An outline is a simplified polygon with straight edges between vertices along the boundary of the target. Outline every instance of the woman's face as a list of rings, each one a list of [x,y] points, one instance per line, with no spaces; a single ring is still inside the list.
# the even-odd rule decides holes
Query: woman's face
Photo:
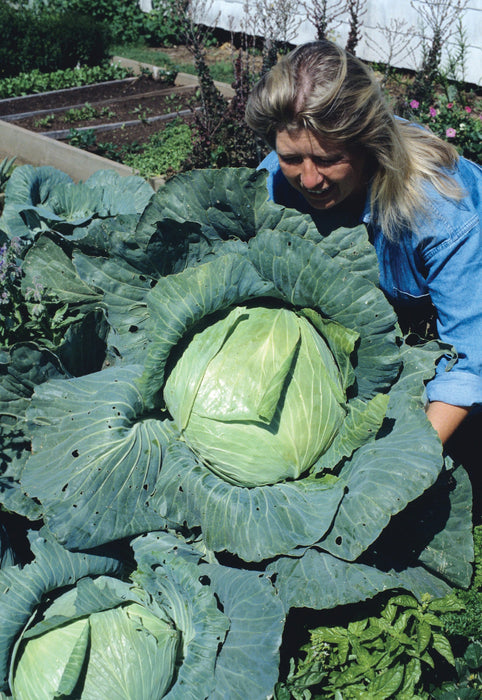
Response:
[[[289,183],[304,196],[311,207],[320,210],[326,210],[336,206],[342,202],[351,206],[363,207],[366,195],[366,157],[359,151],[349,151],[332,141],[327,140],[306,129],[302,129],[296,132],[278,131],[276,139],[276,149],[281,169]]]

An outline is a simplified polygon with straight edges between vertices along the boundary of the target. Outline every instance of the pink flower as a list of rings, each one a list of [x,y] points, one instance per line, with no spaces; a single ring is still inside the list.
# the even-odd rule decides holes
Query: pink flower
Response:
[[[465,110],[467,113],[471,113],[472,111],[471,107],[467,106],[466,105]]]
[[[436,117],[437,113],[437,110],[435,108],[431,107],[430,106],[429,112],[431,117]]]
[[[456,131],[454,128],[450,127],[446,129],[446,137],[449,138],[454,138],[456,135]]]
[[[451,109],[453,107],[453,103],[451,102],[449,103],[447,103],[447,109]]]
[[[409,104],[412,109],[418,109],[419,106],[419,102],[416,100],[412,100]]]

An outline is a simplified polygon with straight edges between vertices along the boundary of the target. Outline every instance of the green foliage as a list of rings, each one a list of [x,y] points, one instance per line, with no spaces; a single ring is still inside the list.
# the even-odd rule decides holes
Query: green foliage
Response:
[[[90,103],[86,102],[83,107],[76,108],[72,108],[66,111],[63,116],[63,121],[70,123],[74,123],[80,121],[87,121],[104,117],[108,118],[114,116],[114,113],[107,106],[100,109],[93,107]]]
[[[462,657],[455,659],[456,680],[443,682],[440,687],[432,687],[430,698],[436,700],[479,700],[482,696],[482,643],[478,642],[474,642],[469,644]]]
[[[248,169],[198,170],[171,178],[156,194],[143,179],[100,170],[79,185],[55,168],[22,166],[9,177],[0,228],[18,250],[5,257],[5,273],[14,276],[23,294],[40,279],[43,305],[65,305],[73,320],[57,347],[47,346],[38,332],[21,345],[7,338],[0,357],[0,428],[3,437],[0,488],[1,506],[21,517],[44,521],[44,530],[32,539],[32,565],[5,567],[0,576],[0,619],[0,689],[7,692],[15,681],[17,641],[37,637],[48,628],[56,628],[73,617],[72,606],[60,609],[50,602],[79,579],[77,618],[113,607],[89,576],[114,572],[98,559],[105,546],[111,552],[133,535],[144,534],[136,545],[157,556],[144,561],[135,584],[149,583],[145,599],[181,601],[180,620],[187,620],[185,602],[201,603],[209,596],[209,607],[225,616],[226,630],[199,636],[190,660],[191,624],[175,681],[180,683],[178,697],[271,697],[278,673],[279,647],[285,612],[296,607],[322,611],[325,626],[329,608],[337,613],[388,590],[412,592],[389,599],[343,627],[337,618],[335,644],[319,637],[322,652],[329,645],[330,668],[319,667],[302,692],[306,698],[317,681],[358,686],[374,700],[400,688],[413,700],[423,670],[442,661],[451,669],[453,660],[438,614],[461,606],[454,598],[439,600],[455,585],[468,586],[472,572],[471,490],[467,472],[444,461],[439,441],[425,417],[422,389],[444,349],[436,341],[416,348],[404,344],[395,315],[376,283],[376,257],[364,227],[342,229],[321,237],[311,218],[268,201],[266,173]],[[168,414],[164,388],[174,361],[194,334],[233,307],[268,305],[301,312],[317,338],[324,338],[348,387],[347,416],[326,452],[302,476],[265,487],[241,488],[223,479],[187,445],[175,416]],[[278,371],[261,400],[263,411],[283,399]],[[192,580],[193,599],[178,584]],[[193,680],[192,692],[186,693],[185,670]],[[196,541],[196,548],[182,546],[184,536]],[[356,674],[343,667],[352,655]],[[131,596],[130,584],[124,574],[122,589]],[[135,659],[135,682],[144,678]],[[152,699],[134,689],[131,697]],[[173,526],[177,531],[173,539],[164,531]],[[34,634],[23,631],[32,622]]]
[[[63,336],[67,328],[76,319],[76,314],[69,311],[67,304],[47,304],[47,300],[44,294],[44,287],[40,279],[36,279],[26,286],[22,284],[23,277],[22,258],[26,249],[19,239],[14,238],[8,243],[4,243],[0,248],[0,344],[9,347],[16,343],[35,338],[42,341],[46,347],[54,347]]]
[[[9,77],[35,69],[44,72],[73,67],[78,64],[96,65],[108,56],[109,31],[108,26],[97,21],[90,16],[70,10],[63,13],[55,13],[46,12],[39,14],[27,6],[20,11],[3,1],[0,5],[0,78]]]
[[[464,606],[464,610],[458,614],[448,613],[442,616],[445,632],[452,637],[459,636],[474,640],[482,644],[482,525],[474,527],[475,573],[469,590],[457,590],[456,594],[458,598]]]
[[[425,595],[420,603],[410,595],[397,595],[379,604],[375,615],[353,619],[345,626],[322,626],[310,632],[310,643],[302,648],[306,657],[296,662],[292,660],[287,681],[278,685],[276,700],[308,700],[312,698],[330,698],[383,700],[393,698],[400,700],[411,700],[431,697],[425,690],[424,673],[427,669],[433,669],[443,660],[454,667],[455,661],[449,640],[442,630],[441,613],[459,610],[463,607],[453,594],[437,600]]]
[[[35,127],[38,128],[44,129],[48,129],[51,127],[53,122],[55,118],[55,114],[49,114],[43,117],[42,117],[35,121]]]
[[[96,143],[96,137],[94,129],[79,129],[71,128],[67,138],[69,142],[72,146],[86,150],[91,149],[95,149]]]
[[[41,16],[47,13],[53,13],[64,14],[69,12],[84,15],[97,22],[103,23],[108,29],[112,41],[136,41],[143,32],[145,19],[145,14],[140,8],[137,0],[33,0],[33,6],[36,12]]]
[[[187,8],[187,0],[180,3],[176,0],[153,0],[152,5],[152,9],[146,16],[144,30],[144,40],[151,46],[159,46],[169,47],[179,42],[179,38],[184,22],[182,10]]]
[[[43,73],[35,69],[27,73],[21,73],[14,77],[0,79],[0,99],[55,90],[91,84],[109,80],[122,79],[130,76],[132,72],[126,68],[106,62],[96,66],[83,66],[70,69],[54,71],[50,73]]]
[[[436,134],[445,140],[453,144],[460,154],[476,162],[480,162],[482,154],[482,114],[477,103],[469,104],[468,100],[461,96],[454,87],[450,87],[446,93],[435,96],[432,102],[419,103],[416,99],[409,103],[405,116],[426,126]]]
[[[0,163],[0,192],[4,191],[6,184],[11,175],[13,171],[14,165],[16,158],[12,157],[13,158],[4,158]]]
[[[133,150],[124,156],[123,163],[139,171],[140,175],[147,178],[160,175],[164,176],[180,170],[183,163],[189,155],[192,149],[192,133],[189,125],[178,119],[168,123],[163,130],[152,135],[146,144],[142,144],[142,148]]]

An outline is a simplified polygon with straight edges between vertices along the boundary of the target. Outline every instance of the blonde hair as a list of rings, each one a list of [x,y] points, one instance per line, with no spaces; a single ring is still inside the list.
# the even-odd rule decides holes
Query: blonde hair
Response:
[[[422,217],[431,214],[425,186],[429,182],[444,196],[457,200],[464,195],[461,189],[449,174],[457,163],[458,155],[453,147],[427,130],[394,117],[383,95],[376,77],[368,66],[332,42],[321,40],[302,45],[283,57],[254,87],[249,98],[246,111],[246,123],[274,149],[277,132],[285,130],[291,132],[306,128],[319,136],[344,145],[348,150],[360,147],[373,167],[371,186],[371,208],[386,237],[394,242],[406,226],[415,230]]]

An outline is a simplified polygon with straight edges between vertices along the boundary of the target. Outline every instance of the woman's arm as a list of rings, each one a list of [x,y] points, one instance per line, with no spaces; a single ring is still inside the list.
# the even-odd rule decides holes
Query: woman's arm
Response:
[[[443,444],[450,438],[468,414],[470,409],[466,407],[457,406],[438,401],[429,402],[426,412],[429,420],[438,434],[440,439]]]

